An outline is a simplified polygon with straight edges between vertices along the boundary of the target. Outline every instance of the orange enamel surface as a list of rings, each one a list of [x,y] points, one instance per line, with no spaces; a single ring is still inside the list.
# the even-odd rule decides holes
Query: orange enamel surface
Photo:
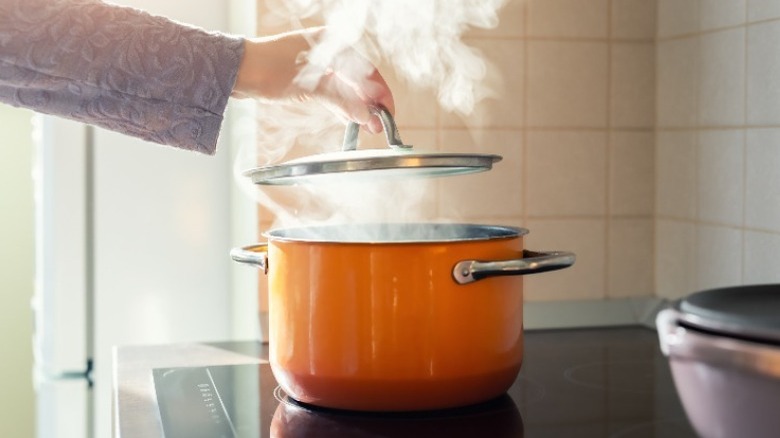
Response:
[[[452,278],[452,267],[460,260],[500,260],[518,258],[522,250],[522,238],[515,238],[476,242],[396,244],[348,244],[272,241],[269,247],[269,269],[270,357],[273,370],[283,389],[296,399],[323,406],[369,410],[411,410],[441,408],[478,402],[500,395],[509,387],[519,371],[522,358],[522,277],[495,277],[460,286]]]

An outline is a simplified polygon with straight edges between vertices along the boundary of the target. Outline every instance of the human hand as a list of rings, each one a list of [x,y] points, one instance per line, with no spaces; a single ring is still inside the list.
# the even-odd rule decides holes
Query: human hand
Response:
[[[387,84],[375,67],[355,50],[349,47],[317,45],[324,37],[325,28],[313,28],[267,37],[247,39],[245,43],[244,56],[239,68],[232,96],[242,98],[253,98],[270,101],[305,100],[319,101],[344,118],[364,126],[369,132],[378,133],[382,131],[381,120],[370,112],[370,107],[382,105],[394,114],[394,104],[392,94]]]

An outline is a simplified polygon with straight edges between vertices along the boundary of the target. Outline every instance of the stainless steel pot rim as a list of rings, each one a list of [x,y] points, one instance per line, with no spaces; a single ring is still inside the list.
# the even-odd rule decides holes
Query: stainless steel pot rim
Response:
[[[687,328],[704,332],[743,340],[780,345],[780,285],[751,285],[722,288],[700,291],[678,301],[673,305],[679,312],[679,323]]]
[[[471,242],[516,238],[529,233],[528,229],[510,226],[461,223],[362,223],[358,224],[345,224],[306,226],[274,229],[263,233],[270,241],[284,241],[314,243],[352,244],[417,244]]]

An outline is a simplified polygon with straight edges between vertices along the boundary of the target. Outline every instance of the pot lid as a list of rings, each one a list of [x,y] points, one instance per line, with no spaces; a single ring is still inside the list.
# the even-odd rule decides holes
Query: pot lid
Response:
[[[678,302],[677,307],[683,314],[683,324],[704,330],[760,342],[767,342],[776,343],[780,342],[780,284],[770,285],[739,286],[709,290],[695,293]]]
[[[275,165],[258,167],[244,172],[255,184],[268,185],[282,185],[305,184],[359,177],[375,178],[379,177],[388,178],[431,177],[466,174],[490,170],[493,164],[501,160],[502,156],[491,154],[419,152],[402,142],[392,115],[382,106],[372,109],[382,122],[389,149],[375,149],[357,150],[357,142],[359,127],[356,123],[348,123],[341,151],[319,154],[292,160]]]

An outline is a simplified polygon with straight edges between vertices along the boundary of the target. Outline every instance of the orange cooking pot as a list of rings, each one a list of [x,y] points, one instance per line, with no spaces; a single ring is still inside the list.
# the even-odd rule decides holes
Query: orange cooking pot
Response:
[[[523,250],[523,237],[528,230],[512,227],[463,224],[354,224],[339,226],[327,226],[280,229],[266,233],[269,243],[233,250],[234,260],[259,266],[267,272],[269,284],[269,335],[270,365],[283,391],[298,401],[331,408],[371,411],[404,411],[448,408],[485,401],[502,394],[511,386],[521,368],[523,345],[523,310],[522,275],[564,268],[574,263],[574,254],[563,252],[538,253]]]

